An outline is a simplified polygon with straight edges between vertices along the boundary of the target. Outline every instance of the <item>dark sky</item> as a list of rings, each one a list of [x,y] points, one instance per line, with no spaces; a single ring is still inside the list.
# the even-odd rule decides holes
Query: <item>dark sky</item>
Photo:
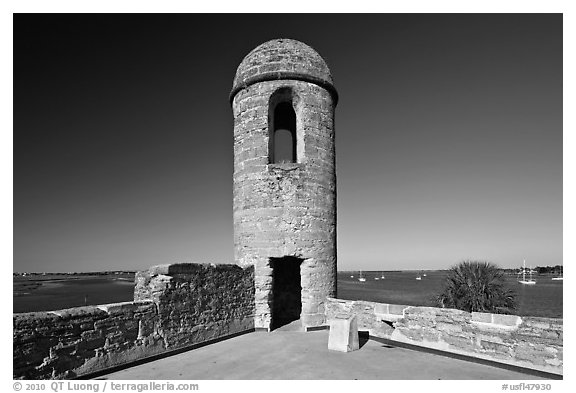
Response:
[[[446,268],[463,259],[489,260],[505,267],[518,267],[524,258],[530,266],[562,264],[562,14],[460,14],[200,15],[196,14],[160,15],[14,15],[14,271],[85,271],[119,269],[144,269],[151,265],[174,262],[233,263],[232,193],[233,121],[228,98],[236,68],[248,51],[272,38],[296,38],[315,48],[329,64],[340,98],[336,113],[338,197],[338,268],[370,270]]]

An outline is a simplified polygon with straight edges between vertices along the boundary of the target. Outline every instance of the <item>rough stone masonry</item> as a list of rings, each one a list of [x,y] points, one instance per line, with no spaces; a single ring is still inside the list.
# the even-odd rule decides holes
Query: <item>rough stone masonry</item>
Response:
[[[75,378],[180,349],[253,330],[254,284],[252,267],[241,268],[235,265],[187,264],[157,265],[136,274],[134,301],[43,312],[13,314],[13,378],[18,379],[52,379]]]
[[[297,40],[277,39],[262,44],[250,52],[238,67],[230,96],[234,118],[234,234],[236,263],[242,266],[254,265],[255,271],[255,327],[271,329],[300,318],[303,327],[325,324],[325,298],[336,295],[336,186],[334,132],[334,112],[338,97],[327,65],[315,50]],[[279,161],[275,155],[280,142],[279,130],[290,133],[287,150],[292,153],[288,160]]]

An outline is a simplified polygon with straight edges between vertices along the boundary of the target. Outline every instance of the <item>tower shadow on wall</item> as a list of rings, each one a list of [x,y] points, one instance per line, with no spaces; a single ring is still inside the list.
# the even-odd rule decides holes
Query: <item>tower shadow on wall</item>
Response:
[[[271,316],[271,330],[277,329],[299,319],[302,309],[301,293],[302,291],[300,266],[304,259],[288,256],[280,258],[270,258],[270,265],[272,269],[272,293]]]

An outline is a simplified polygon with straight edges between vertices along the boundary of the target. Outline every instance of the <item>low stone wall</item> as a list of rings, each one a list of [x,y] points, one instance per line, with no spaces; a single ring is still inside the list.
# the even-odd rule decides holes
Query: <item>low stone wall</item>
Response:
[[[153,332],[158,319],[154,303],[149,302],[131,302],[97,306],[82,307],[56,311],[17,314],[13,316],[14,329],[13,336],[13,370],[14,378],[36,379],[68,378],[124,363],[157,353],[163,350],[161,337]]]
[[[128,302],[45,312],[13,314],[13,378],[36,379],[52,379],[71,378],[99,371],[166,352],[252,329],[254,325],[254,277],[252,268],[243,269],[235,265],[176,264],[156,266],[136,274],[135,301]]]
[[[359,330],[368,331],[371,336],[388,339],[399,342],[502,363],[557,374],[563,375],[563,319],[529,317],[484,313],[468,312],[452,309],[385,304],[365,301],[353,301],[328,298],[326,306],[326,315],[329,320],[339,314],[356,315]]]
[[[157,306],[159,321],[156,331],[164,340],[164,344],[167,349],[190,345],[227,335],[254,328],[254,280],[253,267],[242,268],[235,265],[174,264],[155,266],[146,271],[138,272],[135,277],[136,282],[134,300],[152,300]]]

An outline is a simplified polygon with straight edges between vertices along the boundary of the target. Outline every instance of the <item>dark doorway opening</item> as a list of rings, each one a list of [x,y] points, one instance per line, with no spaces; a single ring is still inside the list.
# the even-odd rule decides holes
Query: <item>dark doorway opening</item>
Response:
[[[303,260],[299,258],[287,256],[280,258],[269,258],[273,276],[272,285],[271,330],[276,329],[300,318],[302,308],[301,297],[301,279],[300,266]]]

